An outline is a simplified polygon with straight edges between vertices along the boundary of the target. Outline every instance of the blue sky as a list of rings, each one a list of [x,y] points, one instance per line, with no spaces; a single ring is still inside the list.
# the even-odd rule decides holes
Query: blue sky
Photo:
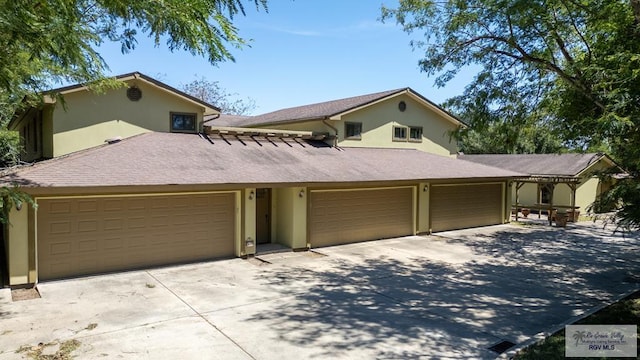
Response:
[[[250,98],[256,102],[255,115],[284,108],[399,88],[410,87],[436,103],[440,103],[450,97],[461,94],[473,75],[470,71],[465,71],[444,88],[434,88],[434,81],[419,70],[418,63],[423,54],[420,49],[413,51],[409,43],[412,38],[418,38],[421,34],[407,34],[394,22],[383,23],[379,21],[381,5],[393,6],[396,1],[344,0],[270,0],[268,13],[246,2],[247,16],[237,16],[234,22],[242,37],[250,40],[250,46],[239,50],[231,49],[236,61],[223,63],[213,66],[205,58],[195,57],[186,52],[170,52],[164,44],[156,48],[148,38],[141,37],[135,51],[122,55],[119,44],[104,44],[99,51],[110,67],[111,75],[139,71],[178,88],[200,77],[219,82],[220,86],[241,99]]]

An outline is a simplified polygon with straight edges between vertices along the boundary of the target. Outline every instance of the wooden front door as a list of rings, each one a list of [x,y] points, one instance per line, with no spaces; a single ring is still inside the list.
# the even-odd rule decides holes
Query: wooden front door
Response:
[[[271,206],[271,189],[265,188],[256,189],[256,238],[257,244],[271,243],[271,218],[270,214]]]

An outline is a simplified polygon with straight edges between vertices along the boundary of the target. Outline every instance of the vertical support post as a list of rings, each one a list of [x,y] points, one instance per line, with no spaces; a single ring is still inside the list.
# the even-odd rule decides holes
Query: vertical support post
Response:
[[[576,216],[576,194],[577,184],[573,183],[567,183],[571,190],[571,206],[572,222],[576,222],[577,221]]]
[[[548,183],[545,185],[548,189],[550,198],[549,199],[548,221],[550,226],[552,225],[553,202],[555,188],[555,184],[553,183]]]
[[[526,183],[518,181],[516,183],[516,192],[515,211],[515,220],[518,221],[519,203],[519,192],[520,190],[524,185]]]

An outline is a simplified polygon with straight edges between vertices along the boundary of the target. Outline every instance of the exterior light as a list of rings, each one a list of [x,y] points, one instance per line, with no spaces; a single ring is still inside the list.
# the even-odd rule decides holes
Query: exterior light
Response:
[[[304,189],[301,189],[298,195],[299,195],[300,198],[304,197],[305,191]]]
[[[250,237],[248,237],[245,244],[247,248],[255,247],[254,246],[254,240]]]
[[[15,205],[16,209],[16,210],[20,211],[22,208],[22,202],[20,201],[16,201]]]
[[[423,192],[427,192],[428,190],[428,185],[425,185],[423,188]]]
[[[251,190],[248,197],[249,200],[253,200],[255,195],[254,191],[252,190]]]

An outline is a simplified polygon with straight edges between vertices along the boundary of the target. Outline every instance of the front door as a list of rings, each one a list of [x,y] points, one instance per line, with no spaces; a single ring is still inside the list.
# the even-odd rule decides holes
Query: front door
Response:
[[[256,238],[257,244],[271,243],[271,219],[270,215],[271,203],[271,190],[267,188],[263,188],[259,189],[256,189]]]

